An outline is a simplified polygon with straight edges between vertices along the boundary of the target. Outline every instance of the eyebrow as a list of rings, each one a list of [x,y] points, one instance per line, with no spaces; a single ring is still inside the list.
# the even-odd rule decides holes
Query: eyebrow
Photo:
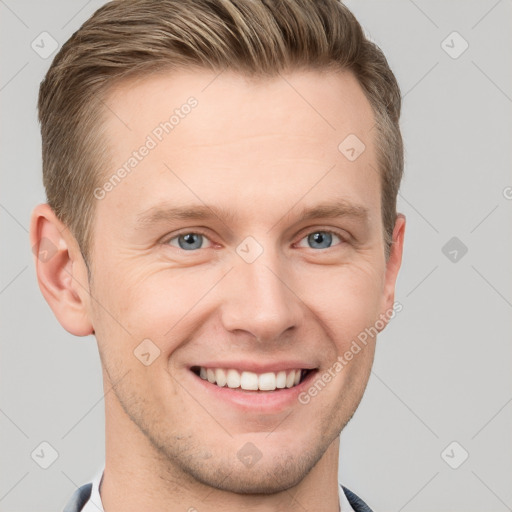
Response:
[[[238,216],[235,211],[225,207],[194,204],[195,205],[172,206],[167,203],[149,208],[138,215],[136,219],[136,225],[138,229],[145,229],[152,225],[164,222],[169,223],[178,220],[205,220],[217,218],[229,225],[233,223]],[[352,203],[344,199],[340,199],[335,201],[322,203],[312,207],[304,207],[297,213],[297,222],[301,222],[318,218],[328,218],[351,217],[361,221],[367,222],[369,218],[369,210],[364,206]],[[293,208],[280,218],[273,227],[278,224],[284,219],[293,215]]]

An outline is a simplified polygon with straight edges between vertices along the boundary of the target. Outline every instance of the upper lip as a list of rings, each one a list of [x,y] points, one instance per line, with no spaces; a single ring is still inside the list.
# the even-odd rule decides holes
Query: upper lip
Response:
[[[276,373],[280,371],[294,370],[299,369],[312,370],[318,368],[314,364],[301,361],[287,360],[289,361],[274,361],[268,362],[246,361],[230,361],[208,362],[200,363],[190,366],[190,369],[197,367],[216,369],[220,368],[225,369],[233,369],[241,371],[247,371],[259,374],[270,372]]]

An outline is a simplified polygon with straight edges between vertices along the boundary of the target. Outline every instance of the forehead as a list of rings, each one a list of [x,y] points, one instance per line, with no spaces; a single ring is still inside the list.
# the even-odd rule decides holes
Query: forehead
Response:
[[[122,181],[108,196],[108,201],[120,208],[127,204],[133,205],[134,215],[179,194],[186,195],[187,202],[210,199],[242,206],[262,200],[281,200],[283,205],[297,202],[306,189],[311,189],[310,197],[331,190],[335,186],[345,186],[345,197],[368,203],[378,197],[378,182],[373,134],[374,119],[371,107],[355,77],[349,72],[330,72],[310,70],[296,71],[269,78],[252,79],[229,71],[219,73],[203,70],[166,72],[120,83],[106,99],[105,128],[110,154],[110,162],[105,175],[105,181],[123,167]],[[353,148],[363,152],[355,161],[342,152]]]
[[[197,69],[161,72],[120,82],[111,90],[106,102],[106,128],[119,146],[134,141],[131,136],[151,133],[158,124],[170,120],[174,112],[178,115],[190,98],[196,98],[198,108],[194,108],[192,122],[178,123],[174,126],[173,135],[184,134],[190,144],[228,143],[230,134],[240,135],[238,129],[243,128],[245,135],[268,135],[282,127],[293,128],[291,135],[307,134],[316,146],[328,133],[335,139],[340,139],[348,129],[363,135],[374,125],[373,112],[355,76],[350,71],[298,70],[269,77],[252,77],[227,70],[220,72]],[[122,134],[122,141],[116,137]],[[214,128],[224,128],[220,132]]]

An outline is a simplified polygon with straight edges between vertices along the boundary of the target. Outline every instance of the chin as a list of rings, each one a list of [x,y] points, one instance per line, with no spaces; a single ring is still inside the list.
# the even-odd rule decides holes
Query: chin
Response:
[[[316,464],[323,454],[304,453],[301,449],[300,455],[293,455],[280,453],[271,459],[264,457],[252,466],[245,466],[236,456],[229,460],[224,459],[219,465],[211,458],[201,465],[194,464],[181,468],[197,481],[205,485],[222,491],[244,495],[255,494],[273,494],[290,489],[302,481]]]

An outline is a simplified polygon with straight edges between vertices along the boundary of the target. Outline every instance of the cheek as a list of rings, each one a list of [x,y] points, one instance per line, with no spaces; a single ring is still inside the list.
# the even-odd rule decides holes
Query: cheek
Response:
[[[154,265],[133,265],[132,270],[115,264],[109,267],[115,270],[99,276],[98,281],[101,285],[96,291],[96,296],[101,305],[96,307],[98,324],[102,326],[101,337],[110,344],[115,341],[116,348],[131,351],[144,339],[151,339],[159,348],[163,356],[170,354],[182,342],[201,309],[208,301],[206,296],[223,275],[222,269],[202,268],[195,267],[172,269]],[[96,335],[100,334],[96,328]]]
[[[362,331],[374,323],[380,308],[383,289],[383,274],[376,265],[369,262],[356,265],[350,265],[320,269],[315,272],[311,272],[307,280],[299,280],[298,295],[318,317],[321,321],[324,327],[330,330],[331,339],[343,346]]]

